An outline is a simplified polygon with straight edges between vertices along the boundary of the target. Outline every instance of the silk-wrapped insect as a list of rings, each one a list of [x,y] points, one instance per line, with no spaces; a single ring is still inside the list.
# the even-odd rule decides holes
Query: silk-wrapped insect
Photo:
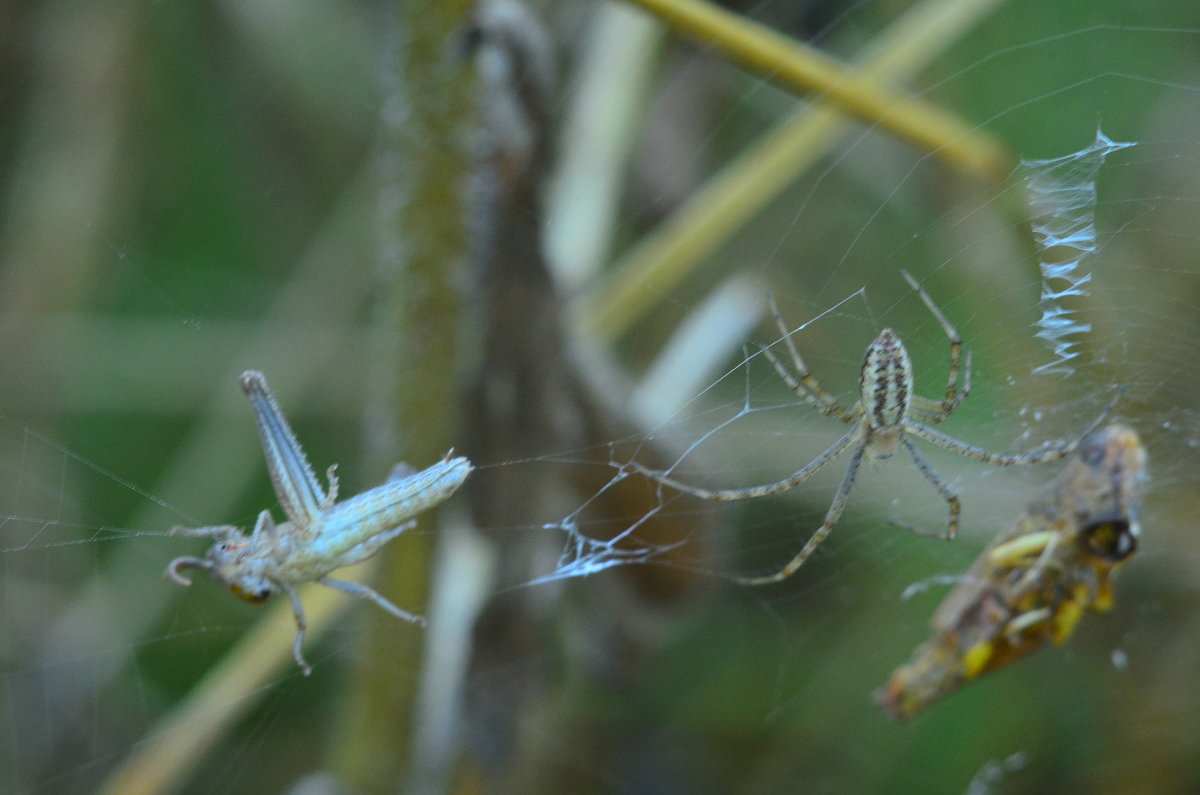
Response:
[[[1140,495],[1146,475],[1146,454],[1134,430],[1115,423],[1088,436],[1063,472],[1028,506],[1013,528],[993,541],[941,603],[930,622],[935,635],[916,649],[908,662],[896,670],[886,686],[876,693],[877,703],[896,720],[907,719],[981,675],[1010,664],[1051,641],[1059,645],[1069,637],[1086,611],[1107,611],[1113,604],[1112,578],[1115,572],[1135,554],[1139,538]]]

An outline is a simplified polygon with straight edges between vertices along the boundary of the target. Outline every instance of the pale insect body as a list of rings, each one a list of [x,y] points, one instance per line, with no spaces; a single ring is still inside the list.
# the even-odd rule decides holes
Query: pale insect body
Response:
[[[171,529],[172,533],[220,538],[204,558],[178,557],[167,566],[166,577],[182,585],[190,585],[190,580],[180,573],[183,568],[202,568],[237,595],[249,601],[264,602],[280,590],[288,596],[299,629],[293,645],[293,657],[306,675],[311,671],[301,652],[306,622],[296,585],[314,581],[372,601],[399,618],[423,624],[425,620],[397,607],[369,587],[327,577],[336,569],[362,562],[374,555],[383,545],[416,524],[409,518],[444,501],[458,489],[473,468],[466,458],[449,456],[417,474],[405,465],[397,465],[387,483],[338,503],[338,482],[333,465],[327,471],[328,493],[322,488],[261,373],[249,370],[240,377],[241,388],[251,401],[274,490],[288,521],[276,525],[268,509],[261,512],[250,536],[234,525]]]
[[[901,446],[947,504],[949,514],[943,538],[955,538],[961,509],[959,498],[947,482],[909,439],[910,434],[971,459],[1002,466],[1031,464],[1063,458],[1075,450],[1086,435],[1099,426],[1112,411],[1112,404],[1075,440],[1021,455],[997,454],[949,436],[932,427],[947,419],[970,393],[972,353],[966,353],[961,391],[957,385],[963,344],[957,332],[924,289],[906,270],[900,272],[924,303],[950,340],[949,369],[943,400],[935,401],[915,394],[911,358],[901,339],[892,329],[884,328],[866,350],[859,380],[859,399],[849,407],[842,406],[809,372],[772,298],[772,313],[795,370],[790,372],[774,352],[765,347],[760,350],[791,390],[820,413],[851,425],[851,429],[823,453],[788,477],[765,485],[730,489],[708,489],[685,484],[663,473],[632,462],[632,468],[671,488],[708,500],[727,501],[751,499],[786,492],[811,478],[830,461],[848,449],[852,450],[846,470],[823,522],[796,555],[780,570],[768,576],[735,578],[736,582],[758,586],[787,579],[806,561],[834,527],[845,508],[863,458],[877,459],[889,457]],[[896,522],[901,527],[922,534],[928,534],[918,528]]]

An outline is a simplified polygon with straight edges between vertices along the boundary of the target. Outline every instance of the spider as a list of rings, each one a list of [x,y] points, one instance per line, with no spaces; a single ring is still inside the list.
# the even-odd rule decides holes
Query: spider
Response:
[[[192,584],[181,569],[202,568],[236,595],[250,602],[265,602],[281,590],[290,601],[297,628],[292,655],[306,677],[312,671],[301,653],[307,622],[296,586],[311,581],[372,601],[396,617],[424,626],[425,620],[399,608],[368,586],[330,578],[331,571],[367,560],[392,539],[417,523],[409,518],[446,500],[462,483],[473,468],[466,458],[450,456],[418,473],[403,464],[397,465],[386,483],[338,503],[338,482],[333,465],[327,471],[328,491],[322,488],[261,372],[248,371],[240,377],[241,388],[252,403],[272,484],[288,521],[276,524],[269,510],[262,511],[250,536],[236,526],[174,527],[170,533],[218,539],[205,558],[186,556],[175,558],[168,565],[164,576],[183,586]]]
[[[1113,410],[1111,403],[1076,440],[1021,455],[997,454],[950,436],[932,427],[946,420],[969,395],[972,355],[967,351],[961,389],[958,380],[963,341],[923,287],[904,269],[901,273],[943,329],[950,342],[949,370],[944,397],[939,401],[915,395],[911,359],[899,336],[890,328],[884,328],[866,350],[859,381],[859,400],[847,408],[821,387],[803,361],[771,295],[769,304],[795,370],[791,373],[775,353],[765,346],[759,349],[795,394],[822,414],[838,419],[852,427],[838,441],[804,466],[782,480],[758,486],[729,489],[709,489],[692,486],[633,462],[632,468],[664,485],[704,499],[719,501],[746,500],[785,492],[806,481],[845,450],[852,450],[847,468],[823,521],[799,552],[778,572],[764,576],[733,578],[739,584],[760,585],[779,582],[791,576],[809,557],[832,530],[843,513],[863,459],[886,459],[902,446],[922,473],[948,505],[949,514],[945,532],[938,535],[901,522],[892,523],[915,533],[953,539],[957,533],[961,505],[957,495],[908,437],[915,436],[968,458],[1001,466],[1033,464],[1067,457]]]

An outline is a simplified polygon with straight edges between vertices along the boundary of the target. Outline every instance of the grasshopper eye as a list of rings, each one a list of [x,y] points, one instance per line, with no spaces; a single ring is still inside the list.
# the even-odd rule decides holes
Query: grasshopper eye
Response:
[[[1133,555],[1137,546],[1136,532],[1125,518],[1109,518],[1096,521],[1086,526],[1080,533],[1079,537],[1084,548],[1091,554],[1102,559],[1115,562],[1123,561]]]
[[[229,586],[232,593],[247,601],[255,603],[261,603],[270,599],[273,594],[272,588],[263,588],[248,590],[238,585],[234,584]]]

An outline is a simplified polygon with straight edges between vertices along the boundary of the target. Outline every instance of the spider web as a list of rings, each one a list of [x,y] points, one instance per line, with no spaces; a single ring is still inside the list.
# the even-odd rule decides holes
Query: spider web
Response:
[[[1093,275],[1082,270],[1086,260],[1100,249],[1095,219],[1098,176],[1107,156],[1136,144],[1128,142],[1114,142],[1098,129],[1094,142],[1082,149],[1055,158],[1023,161],[1012,179],[1021,181],[1028,191],[1029,217],[1043,277],[1035,337],[1049,343],[1051,359],[1032,367],[1029,373],[1071,375],[1074,371],[1067,363],[1078,356],[1075,340],[1091,331],[1091,325],[1077,320],[1078,311],[1063,304],[1066,298],[1086,298]],[[677,480],[693,454],[710,446],[714,437],[734,436],[733,445],[744,444],[744,439],[763,431],[735,432],[761,414],[793,410],[809,413],[812,409],[799,401],[759,402],[754,395],[766,392],[776,376],[768,370],[765,378],[750,375],[764,357],[762,351],[751,354],[657,423],[643,441],[652,444],[658,434],[673,433],[676,425],[709,426],[658,474]],[[730,334],[712,335],[708,327],[721,324],[733,309],[704,308],[675,334],[634,393],[642,417],[652,422],[679,392],[675,382],[682,373],[676,361],[691,362],[690,380],[697,378],[697,351],[703,351],[701,358],[716,365],[721,353],[742,343]],[[663,504],[608,540],[591,539],[580,529],[578,518],[588,508],[586,504],[554,526],[566,534],[567,540],[557,569],[536,582],[587,576],[622,562],[645,562],[676,547],[628,545],[640,526],[680,497],[681,491],[663,483],[658,488]],[[711,408],[699,419],[688,414],[724,384],[742,374],[746,388],[740,406],[724,420],[714,421]],[[761,305],[742,301],[742,321],[727,324],[740,332],[752,324],[744,320],[762,315]],[[701,488],[722,488],[710,461],[706,471],[697,474],[704,482],[682,481]],[[646,477],[625,462],[610,462],[617,471],[609,487],[627,477]],[[865,287],[826,310],[822,317],[844,312],[849,304],[866,296]],[[1021,410],[1032,417],[1020,438],[1034,439],[1034,426],[1046,416],[1046,410]],[[783,337],[777,337],[768,345],[791,368]],[[730,285],[723,285],[709,304],[726,303]],[[785,338],[794,338],[819,317],[796,328],[787,328]],[[779,436],[794,437],[806,432],[796,428]],[[779,416],[771,416],[763,422],[779,424]],[[754,482],[772,482],[778,478],[772,475]],[[809,461],[812,456],[800,456],[797,463]],[[822,486],[817,492],[831,492],[830,486]],[[946,577],[933,579],[946,585]],[[732,288],[744,292],[744,284]]]
[[[847,125],[818,158],[714,243],[683,280],[641,285],[651,304],[619,334],[580,336],[631,424],[585,447],[564,444],[523,460],[474,460],[481,472],[544,471],[589,486],[518,522],[468,522],[460,506],[417,530],[462,542],[433,564],[442,581],[426,606],[439,662],[363,659],[359,644],[371,605],[351,604],[305,647],[316,673],[306,681],[284,666],[215,703],[231,716],[188,778],[188,791],[283,791],[328,765],[350,719],[339,685],[349,664],[365,664],[420,679],[427,782],[466,756],[495,789],[504,760],[526,759],[532,779],[616,791],[952,791],[1185,791],[1195,784],[1200,705],[1189,684],[1200,661],[1196,577],[1197,336],[1200,83],[1191,5],[1162,1],[1132,26],[1124,3],[1002,4],[898,89],[950,111],[1012,152],[1012,173],[979,181],[872,122]],[[70,24],[51,6],[14,17],[16,47],[0,73],[0,253],[5,340],[0,417],[0,791],[91,791],[136,753],[206,721],[186,701],[264,614],[203,581],[184,591],[161,580],[168,559],[201,549],[164,536],[171,525],[242,524],[274,502],[235,375],[248,367],[265,369],[317,470],[337,460],[347,495],[375,484],[347,430],[360,424],[371,337],[363,323],[374,248],[369,135],[379,106],[374,12],[314,8],[275,20],[214,8],[229,30],[216,30],[182,7],[159,7],[135,24],[132,10]],[[938,600],[1058,467],[995,468],[922,446],[964,501],[960,539],[946,544],[889,526],[889,519],[940,529],[946,504],[903,456],[863,467],[835,531],[793,578],[774,588],[734,588],[729,579],[774,571],[798,551],[827,510],[848,456],[786,494],[720,506],[661,487],[629,466],[634,461],[700,487],[725,488],[772,482],[814,458],[846,429],[788,391],[757,346],[788,356],[766,308],[770,290],[809,369],[843,404],[853,403],[864,349],[883,327],[894,328],[912,354],[917,393],[938,400],[945,386],[948,345],[940,327],[899,275],[906,268],[924,285],[973,353],[972,393],[943,429],[995,452],[1017,453],[1078,434],[1108,403],[1141,434],[1152,462],[1141,550],[1117,579],[1113,613],[1085,617],[1074,639],[973,684],[905,727],[879,716],[869,696],[921,641]],[[599,290],[610,267],[806,106],[761,74],[731,66],[711,49],[622,27],[605,70],[618,88],[583,81],[589,38],[614,20],[582,2],[545,15],[567,76],[548,113],[565,130],[577,95],[593,92],[607,117],[566,137],[595,136],[588,211],[564,188],[549,199],[550,244],[556,278],[571,297]],[[849,64],[889,29],[900,7],[868,0],[804,21],[796,4],[767,0],[742,11]],[[527,642],[470,660],[476,623]],[[491,561],[514,548],[529,554],[519,577],[499,578]],[[492,608],[516,603],[538,623],[496,623]],[[164,44],[139,67],[126,57],[141,35]],[[596,162],[613,192],[605,206]]]
[[[1055,360],[1038,366],[1036,372],[1071,372],[1066,363],[1077,356],[1072,337],[1089,333],[1091,326],[1074,319],[1072,310],[1063,304],[1066,299],[1088,296],[1087,287],[1093,276],[1084,270],[1085,260],[1097,250],[1097,231],[1095,223],[1095,210],[1097,199],[1096,181],[1100,170],[1110,154],[1135,145],[1131,142],[1113,142],[1098,129],[1094,143],[1083,150],[1056,158],[1021,162],[1031,210],[1031,222],[1043,278],[1038,337],[1051,344]]]

